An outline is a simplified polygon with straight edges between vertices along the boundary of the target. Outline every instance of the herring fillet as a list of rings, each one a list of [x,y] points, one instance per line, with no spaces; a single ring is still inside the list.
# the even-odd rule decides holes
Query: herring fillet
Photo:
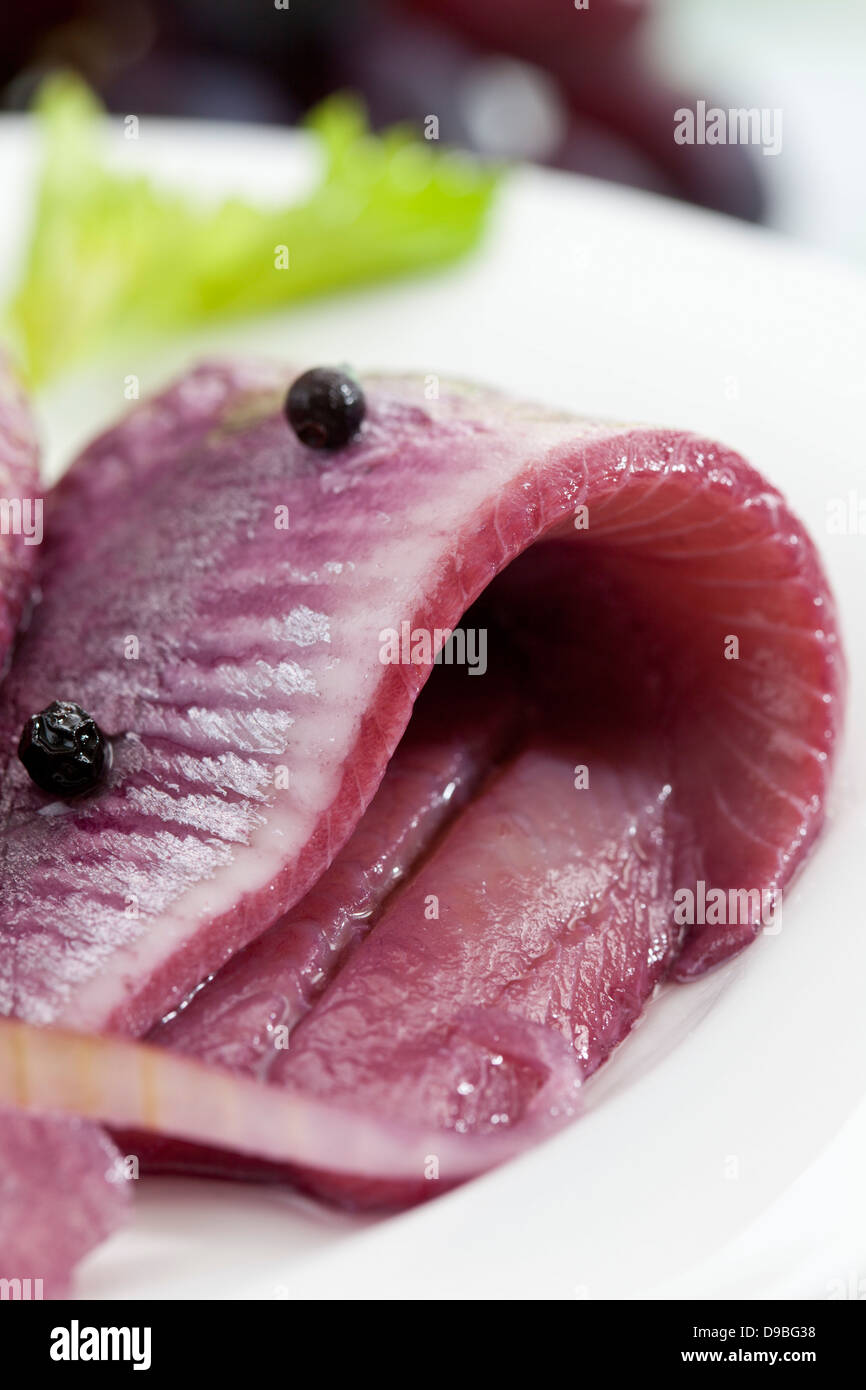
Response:
[[[624,773],[599,752],[592,755],[591,794],[576,796],[569,753],[533,741],[466,810],[408,888],[393,903],[295,1030],[289,1049],[277,1052],[270,1079],[300,1091],[392,1118],[472,1135],[525,1127],[532,1137],[539,1097],[548,1091],[551,1074],[572,1059],[573,1089],[546,1118],[560,1125],[576,1113],[578,1088],[628,1032],[670,964],[679,939],[670,914],[672,838],[665,812],[669,789],[638,764]],[[425,903],[436,896],[438,917],[427,921]]]
[[[0,1280],[8,1281],[0,1298],[68,1298],[71,1273],[82,1257],[119,1227],[127,1217],[131,1198],[118,1149],[98,1125],[72,1114],[50,1113],[34,1113],[1,1105],[0,1110]]]
[[[48,511],[42,598],[3,690],[2,723],[11,748],[25,716],[57,696],[82,702],[116,741],[110,783],[90,802],[51,804],[12,764],[2,789],[7,830],[0,931],[0,1009],[22,1019],[84,1030],[142,1032],[318,886],[372,799],[430,667],[382,666],[378,640],[386,627],[451,628],[479,597],[521,651],[533,726],[529,747],[469,805],[305,1011],[268,1087],[160,1050],[92,1043],[108,1090],[112,1065],[161,1078],[173,1105],[137,1105],[72,1087],[75,1053],[51,1059],[46,1036],[9,1023],[1,1035],[40,1060],[28,1103],[56,1101],[67,1083],[83,1112],[112,1124],[267,1163],[340,1200],[403,1201],[426,1195],[415,1134],[437,1135],[456,1181],[523,1147],[569,1113],[576,1082],[621,1039],[666,970],[688,979],[748,944],[760,922],[697,925],[682,943],[666,918],[673,888],[703,877],[718,887],[785,886],[821,825],[844,680],[831,598],[812,545],[777,493],[730,450],[679,432],[591,424],[508,401],[492,392],[443,383],[441,400],[428,401],[420,381],[367,378],[368,419],[359,442],[333,456],[312,458],[289,434],[279,407],[291,371],[259,364],[208,363],[96,440],[55,491]],[[502,829],[505,870],[524,860],[500,897],[471,903],[477,851],[496,849]],[[549,856],[548,877],[575,867],[576,923],[525,866]],[[418,933],[418,899],[431,873],[446,884],[444,926]],[[582,808],[567,780],[579,755],[587,757],[593,795]],[[226,982],[220,973],[177,1018],[182,1029]],[[463,1092],[467,1042],[472,1066],[487,1056],[485,1083]],[[374,1007],[382,979],[400,981],[387,1010]],[[203,1104],[182,1115],[182,1091],[202,1086]],[[240,1137],[232,1108],[251,1106],[250,1134]],[[539,729],[566,739],[557,759]],[[742,646],[736,662],[723,657],[731,633]],[[594,878],[593,834],[605,841]],[[528,904],[538,931],[519,929]],[[290,1135],[269,1132],[282,1114]],[[494,1133],[503,1112],[515,1129]]]
[[[841,668],[830,597],[810,542],[776,493],[731,451],[677,432],[596,425],[510,403],[491,392],[443,384],[440,401],[427,402],[421,383],[401,378],[367,379],[368,419],[359,442],[325,460],[311,457],[288,432],[279,407],[290,371],[259,364],[210,363],[198,368],[96,441],[60,483],[47,507],[42,599],[4,688],[2,724],[8,746],[28,713],[56,697],[77,699],[115,740],[115,763],[107,786],[85,805],[52,806],[13,764],[2,788],[7,829],[0,928],[0,1008],[21,1019],[91,1030],[142,1032],[302,897],[344,844],[374,793],[429,668],[381,665],[378,636],[388,626],[451,627],[501,570],[536,541],[558,542],[617,587],[618,602],[655,621],[685,652],[669,693],[677,805],[690,828],[678,841],[671,880],[785,884],[820,826],[831,748],[840,717]],[[717,962],[755,935],[750,922],[737,930],[697,929],[676,966],[683,976]],[[723,640],[739,624],[744,652],[739,662],[722,663]],[[585,502],[591,514],[586,536],[573,528],[574,508]],[[280,768],[288,769],[288,790],[274,785]],[[559,589],[547,608],[563,609]]]
[[[0,1279],[2,1300],[66,1297],[72,1270],[79,1259],[121,1223],[130,1200],[117,1170],[118,1151],[100,1127],[76,1117],[25,1113],[13,1107],[19,1095],[14,1084],[0,1107]],[[13,379],[7,362],[0,356],[0,496],[4,519],[0,533],[0,669],[6,672],[18,624],[29,603],[39,551],[38,507],[42,500],[37,471],[38,449],[34,424],[27,402]],[[3,780],[15,748],[6,746],[3,757]]]

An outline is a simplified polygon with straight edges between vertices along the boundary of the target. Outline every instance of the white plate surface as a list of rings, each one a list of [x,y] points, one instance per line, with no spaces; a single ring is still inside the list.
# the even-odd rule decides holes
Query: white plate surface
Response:
[[[667,202],[592,182],[528,169],[509,179],[484,249],[471,260],[434,276],[353,293],[175,343],[156,360],[134,352],[65,381],[38,400],[50,470],[60,469],[88,435],[124,408],[123,377],[136,372],[146,392],[200,351],[265,352],[302,364],[329,362],[469,375],[585,413],[694,428],[735,446],[785,491],[822,548],[841,605],[852,675],[851,710],[828,833],[786,903],[782,932],[764,937],[731,968],[659,999],[591,1090],[589,1113],[567,1132],[494,1174],[404,1216],[374,1221],[348,1218],[279,1192],[212,1183],[146,1180],[138,1186],[135,1224],[85,1261],[77,1288],[91,1297],[577,1298],[665,1296],[855,1296],[866,1271],[866,1214],[862,1178],[866,1136],[866,1057],[861,1014],[866,961],[860,866],[866,826],[864,704],[866,534],[830,535],[827,504],[852,492],[866,503],[866,279],[764,233]],[[116,159],[213,196],[236,191],[273,202],[304,186],[312,170],[309,147],[289,132],[144,120],[138,143],[113,137]],[[34,137],[25,120],[0,121],[0,265],[9,276],[24,237],[34,163]]]

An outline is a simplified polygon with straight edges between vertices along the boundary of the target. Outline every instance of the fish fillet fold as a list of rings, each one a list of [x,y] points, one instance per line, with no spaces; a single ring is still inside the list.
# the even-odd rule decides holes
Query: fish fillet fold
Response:
[[[549,1134],[578,1112],[581,1085],[624,1038],[664,978],[691,979],[743,949],[762,929],[762,895],[783,892],[820,830],[843,705],[844,669],[832,599],[813,544],[777,492],[733,451],[688,433],[580,420],[461,383],[441,382],[436,400],[412,377],[366,376],[367,417],[358,439],[332,455],[307,451],[290,432],[281,407],[293,370],[266,363],[207,362],[132,413],[88,448],[47,499],[39,601],[0,694],[0,729],[10,750],[27,716],[57,697],[78,701],[113,739],[113,768],[98,794],[74,803],[51,802],[12,758],[0,792],[6,829],[0,876],[0,1010],[47,1064],[35,1024],[82,1034],[147,1036],[147,1045],[100,1041],[98,1058],[131,1058],[167,1088],[202,1085],[202,1109],[121,1107],[113,1091],[83,1112],[117,1129],[154,1167],[280,1177],[354,1206],[417,1201]],[[738,917],[682,923],[673,908],[682,890],[742,895]],[[431,658],[458,625],[470,659],[454,668]],[[230,1107],[254,1117],[242,1142]],[[269,1112],[288,1128],[266,1143]]]

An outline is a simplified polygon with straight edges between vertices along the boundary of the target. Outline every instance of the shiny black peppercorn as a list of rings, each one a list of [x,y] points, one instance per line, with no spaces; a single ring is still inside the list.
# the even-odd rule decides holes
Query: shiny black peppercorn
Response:
[[[18,756],[32,779],[42,790],[63,797],[71,797],[91,790],[100,782],[110,763],[107,741],[93,718],[72,701],[54,701],[39,713],[30,717],[24,727],[18,749]]]
[[[365,415],[366,404],[362,388],[353,378],[339,371],[323,368],[314,368],[302,374],[292,385],[286,398],[285,409],[289,424],[303,444],[314,449],[337,449],[348,443],[358,431]]]

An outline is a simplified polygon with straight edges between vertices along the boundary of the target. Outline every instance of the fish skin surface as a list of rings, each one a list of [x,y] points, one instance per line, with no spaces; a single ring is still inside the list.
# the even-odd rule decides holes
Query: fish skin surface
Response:
[[[388,1204],[431,1194],[386,1138],[373,1147],[391,1174],[339,1148],[353,1124],[444,1135],[503,1154],[523,1147],[576,1113],[580,1085],[627,1033],[663,977],[690,978],[726,960],[761,931],[759,918],[676,927],[671,906],[678,887],[783,890],[819,832],[843,704],[844,670],[831,598],[814,547],[779,495],[733,451],[679,431],[588,423],[461,384],[443,383],[436,402],[411,378],[365,378],[368,416],[358,441],[328,457],[314,456],[291,436],[280,409],[290,371],[265,364],[207,363],[140,408],[92,445],[57,487],[47,510],[41,599],[3,690],[0,726],[9,745],[27,714],[53,698],[76,698],[114,739],[114,767],[97,796],[61,807],[12,766],[2,790],[8,842],[0,874],[0,1011],[32,1023],[141,1035],[191,1055],[159,1061],[160,1075],[182,1077],[199,1057],[216,1095],[266,1077],[260,1106],[331,1116],[309,1143],[244,1142],[239,1172],[269,1167],[342,1202]],[[414,730],[382,782],[432,664],[382,664],[381,637],[390,629],[450,630],[465,616],[509,647],[508,668],[464,683],[488,691],[492,710],[511,698],[516,668],[521,715],[508,752],[481,778],[455,704],[452,745],[417,732],[415,782],[400,805],[400,769]],[[166,1166],[232,1170],[228,1126],[155,1122],[112,1103],[88,1112],[125,1132],[148,1134]],[[461,767],[468,791],[449,818],[436,801]],[[379,839],[401,882],[388,894],[376,877]],[[490,1166],[461,1148],[454,1174]],[[419,834],[414,799],[438,810]],[[287,1049],[272,1046],[277,1019],[290,1035]]]
[[[70,806],[51,802],[14,763],[0,793],[8,829],[1,879],[5,901],[0,922],[0,1011],[32,1021],[141,1033],[303,896],[345,842],[376,789],[428,670],[381,665],[377,633],[405,616],[427,627],[435,606],[445,625],[488,580],[494,565],[489,539],[477,544],[482,511],[497,504],[504,481],[519,474],[520,445],[476,425],[461,393],[434,421],[415,385],[377,393],[373,384],[362,441],[321,463],[290,434],[281,410],[285,370],[216,365],[199,368],[97,441],[59,483],[47,505],[41,600],[4,690],[0,730],[10,746],[27,715],[54,698],[73,698],[94,716],[114,744],[113,768],[98,795]],[[516,552],[533,533],[522,495],[507,545]],[[280,769],[289,769],[290,789],[275,786]],[[451,550],[467,550],[458,573]],[[508,558],[493,532],[498,564]],[[283,511],[296,528],[280,529]],[[452,465],[459,444],[464,467]]]
[[[71,1272],[82,1256],[122,1222],[130,1201],[116,1164],[120,1154],[99,1126],[76,1117],[25,1113],[14,1106],[20,1095],[13,1078],[4,1105],[0,1106],[0,1280],[4,1280],[2,1299],[57,1298],[68,1296]],[[0,356],[0,494],[9,517],[0,534],[0,670],[7,670],[17,628],[30,603],[40,549],[38,523],[42,494],[38,478],[38,445],[33,417],[5,359]],[[11,745],[3,749],[3,780],[16,748]],[[20,513],[26,529],[17,529],[16,503],[31,509]]]

